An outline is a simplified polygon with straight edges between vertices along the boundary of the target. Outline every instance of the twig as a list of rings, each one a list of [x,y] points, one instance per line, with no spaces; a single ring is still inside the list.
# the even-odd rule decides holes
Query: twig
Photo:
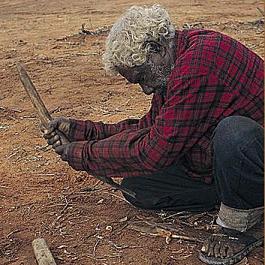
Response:
[[[18,150],[16,151],[7,157],[7,159],[9,159],[18,154],[20,150]]]
[[[108,186],[106,189],[106,187],[93,189],[93,187],[87,187],[85,188],[84,188],[79,191],[75,192],[78,196],[78,194],[86,195],[90,195],[93,191],[93,193],[98,192],[104,191],[105,190],[109,190]]]
[[[90,258],[94,260],[98,260],[103,261],[108,259],[109,258],[120,258],[121,256],[120,254],[114,255],[109,255],[99,256],[95,257],[89,254],[87,254],[81,257],[87,258],[86,257]]]
[[[32,115],[33,116],[27,115],[23,116],[22,115],[21,119],[37,119],[37,117]]]
[[[54,176],[57,174],[53,173],[35,173],[36,175],[41,176]],[[33,172],[33,174],[34,174],[34,173]]]
[[[97,240],[94,246],[93,251],[93,255],[95,258],[96,254],[96,249],[99,243],[100,243],[100,239],[97,239]]]
[[[265,13],[261,8],[257,7],[257,9],[261,14],[264,18],[265,14]]]
[[[161,219],[163,219],[164,220],[172,218],[176,216],[186,217],[188,213],[189,216],[190,214],[190,213],[186,211],[180,211],[182,212],[178,212],[174,214],[167,216]]]
[[[125,199],[117,195],[106,191],[107,192],[103,192],[103,193],[108,194],[121,200],[126,202],[127,203],[131,205],[130,202],[129,202]]]
[[[45,208],[49,208],[61,206],[65,206],[65,204],[59,203],[57,204],[55,204],[45,205]]]
[[[110,31],[110,27],[105,27],[99,28],[94,31],[87,30],[85,29],[85,25],[84,22],[81,26],[81,28],[79,34],[90,35],[100,35],[106,33]]]
[[[162,224],[153,222],[144,221],[141,223],[144,223],[150,226],[151,229],[146,229],[146,227],[142,227],[132,224],[128,227],[136,231],[146,233],[150,235],[159,236],[159,231],[157,230],[161,229],[164,230],[163,233],[165,236],[168,231],[170,233],[170,237],[173,238],[180,240],[188,241],[197,243],[201,243],[205,242],[203,240],[192,237],[175,234],[172,233],[180,232],[177,229],[170,227],[167,225]],[[152,231],[152,228],[153,229],[155,230]]]
[[[97,180],[95,184],[91,187],[88,187],[82,188],[80,192],[78,193],[83,192],[89,192],[98,191],[104,189],[105,189],[107,188],[102,188],[102,189],[96,188],[98,185],[102,183],[102,182],[101,180]]]
[[[59,112],[63,109],[59,106],[49,112],[52,114],[58,111]]]
[[[31,174],[42,176],[46,175],[47,176],[53,176],[57,175],[55,176],[61,175],[65,175],[67,174],[62,172],[58,173],[60,172],[55,173],[51,173],[37,172],[32,172]]]
[[[61,214],[63,214],[68,207],[69,205],[69,203],[66,197],[64,197],[66,203],[63,209],[61,210]]]
[[[52,222],[51,226],[53,227],[56,223],[58,221],[63,217],[64,213],[69,206],[70,205],[66,197],[64,197],[65,201],[66,202],[64,207],[63,208],[60,212],[60,215]]]
[[[111,241],[108,241],[108,243],[109,243],[114,247],[119,250],[125,249],[130,247],[131,246],[125,245],[118,245],[115,243]]]
[[[192,237],[185,236],[173,234],[170,236],[175,239],[187,241],[199,243],[203,243],[205,241]]]
[[[12,235],[16,233],[23,231],[21,230],[15,230],[6,235],[6,238],[8,238]]]
[[[92,35],[91,31],[87,30],[85,30],[85,25],[84,22],[81,26],[80,32],[81,34]]]
[[[124,229],[130,224],[127,223],[125,224],[121,227],[115,230],[115,234],[117,235],[121,233],[123,229]]]
[[[22,113],[23,111],[19,109],[11,108],[10,110],[14,112]]]
[[[181,256],[176,258],[172,256],[169,257],[172,259],[178,261],[184,260],[193,255],[191,254],[187,254],[189,255]]]
[[[87,257],[92,259],[95,260],[102,260],[100,261],[106,260],[106,257],[104,256],[100,257],[96,257],[89,254],[87,254],[84,256],[82,257]]]

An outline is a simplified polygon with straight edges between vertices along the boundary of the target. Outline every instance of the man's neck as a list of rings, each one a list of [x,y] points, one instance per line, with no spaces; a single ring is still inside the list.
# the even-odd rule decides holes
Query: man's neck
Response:
[[[176,33],[173,39],[170,40],[168,46],[169,44],[170,57],[170,61],[172,71],[174,67],[175,66],[176,56],[176,50],[177,34],[177,30]]]

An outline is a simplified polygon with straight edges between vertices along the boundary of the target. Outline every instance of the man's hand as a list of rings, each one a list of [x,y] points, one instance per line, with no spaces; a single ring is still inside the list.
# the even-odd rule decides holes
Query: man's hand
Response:
[[[62,160],[67,162],[70,166],[76,170],[86,170],[88,169],[84,167],[83,162],[83,149],[85,145],[88,142],[84,141],[80,141],[78,142],[70,142],[72,143],[58,145],[54,144],[55,147],[53,147],[56,153],[60,156]]]
[[[70,127],[71,123],[69,119],[60,117],[62,118],[56,118],[49,122],[49,128],[47,129],[42,130],[44,134],[43,137],[48,140],[47,141],[50,146],[51,144],[53,148],[55,148],[61,145],[62,145],[62,143],[60,137],[55,131],[56,130],[60,131],[61,132],[69,139],[70,139],[70,134],[69,136],[70,131]]]
[[[60,156],[63,161],[67,161],[68,162],[69,155],[71,143],[68,144],[58,145],[57,145],[54,147],[53,147],[55,151],[59,156],[60,154]]]
[[[83,149],[87,141],[75,141],[70,138],[70,126],[72,125],[70,120],[66,118],[57,118],[48,123],[49,126],[48,129],[42,129],[44,138],[47,139],[48,144],[52,146],[56,153],[60,156],[62,160],[67,162],[70,166],[76,170],[86,170],[83,165]],[[60,137],[56,132],[56,131],[62,133],[71,141],[67,143],[63,142]]]

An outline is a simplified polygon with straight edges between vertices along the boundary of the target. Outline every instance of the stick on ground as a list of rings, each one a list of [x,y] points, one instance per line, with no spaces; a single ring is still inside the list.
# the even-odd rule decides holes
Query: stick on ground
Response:
[[[46,242],[43,238],[36,238],[38,239],[33,240],[32,244],[35,256],[38,263],[38,265],[56,265],[56,263],[52,255],[51,251],[50,251]]]

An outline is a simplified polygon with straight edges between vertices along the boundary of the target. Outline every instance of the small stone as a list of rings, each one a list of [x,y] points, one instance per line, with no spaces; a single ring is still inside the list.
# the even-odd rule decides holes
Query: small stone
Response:
[[[172,239],[172,237],[171,236],[167,236],[165,242],[166,240],[166,244],[170,244],[170,243]]]
[[[113,229],[113,227],[109,225],[107,226],[106,226],[105,230],[106,228],[106,230],[111,232]]]
[[[98,204],[102,204],[104,200],[105,199],[101,199],[96,203]]]
[[[126,222],[128,219],[128,217],[126,216],[122,218],[118,221],[121,222]]]
[[[206,250],[205,246],[203,245],[201,249],[202,252],[205,252]]]

